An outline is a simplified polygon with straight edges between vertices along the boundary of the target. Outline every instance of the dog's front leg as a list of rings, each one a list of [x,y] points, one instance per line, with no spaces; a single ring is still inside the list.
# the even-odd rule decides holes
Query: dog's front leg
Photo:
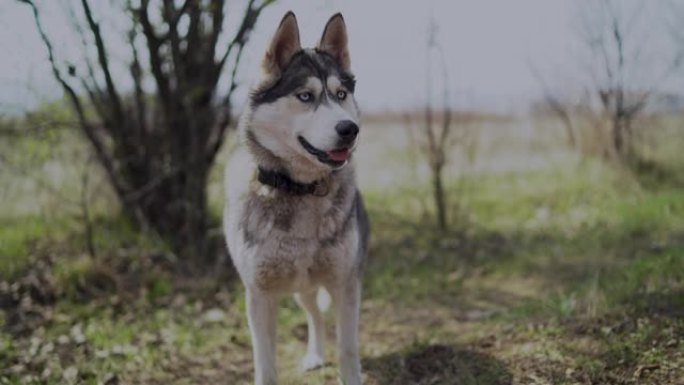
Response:
[[[277,385],[275,345],[276,341],[276,331],[277,301],[275,297],[267,294],[255,289],[247,289],[247,312],[253,347],[254,377],[256,385]]]
[[[324,365],[324,347],[325,331],[323,314],[319,308],[316,299],[317,291],[312,292],[306,292],[295,294],[295,298],[298,304],[306,311],[307,315],[308,336],[307,351],[301,363],[301,367],[304,371],[313,369]]]
[[[335,301],[338,360],[341,382],[344,385],[361,385],[361,370],[358,349],[358,329],[360,298],[360,283],[358,279],[352,277],[351,281],[344,284],[336,290]]]

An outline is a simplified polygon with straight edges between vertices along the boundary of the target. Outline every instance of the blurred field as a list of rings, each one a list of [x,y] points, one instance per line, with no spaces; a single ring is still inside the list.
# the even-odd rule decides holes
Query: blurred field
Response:
[[[684,383],[684,231],[684,127],[680,118],[661,117],[649,132],[649,162],[635,173],[567,149],[561,126],[551,119],[526,117],[479,117],[462,124],[469,137],[468,146],[455,146],[447,170],[450,230],[443,234],[434,227],[425,163],[414,148],[409,129],[400,119],[371,119],[365,126],[356,158],[359,181],[368,203],[373,229],[371,259],[365,279],[361,339],[364,372],[367,384],[675,384]],[[87,153],[76,136],[58,130],[42,139],[0,145],[16,170],[3,167],[0,176],[0,268],[3,279],[0,285],[0,384],[247,384],[251,378],[251,352],[240,285],[223,261],[212,276],[182,277],[174,271],[173,258],[154,237],[134,230],[117,218],[112,198],[95,167],[84,168]],[[337,379],[334,365],[303,375],[295,369],[305,348],[305,317],[290,298],[282,303],[279,326],[279,368],[285,384],[333,384]],[[87,255],[80,208],[83,169],[90,173],[87,201],[91,208],[97,257]],[[221,161],[209,192],[217,219],[221,208]],[[334,363],[331,342],[328,357]]]

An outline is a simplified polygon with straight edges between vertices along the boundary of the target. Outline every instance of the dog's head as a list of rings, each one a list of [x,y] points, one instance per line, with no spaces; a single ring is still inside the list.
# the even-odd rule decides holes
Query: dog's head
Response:
[[[350,69],[350,58],[348,50],[346,27],[342,15],[338,13],[330,18],[325,27],[319,45],[313,49],[302,49],[296,17],[289,11],[282,20],[272,40],[263,60],[264,79],[251,95],[251,112],[247,132],[258,144],[278,158],[284,160],[292,173],[329,172],[346,164],[356,146],[359,129],[359,112],[353,96],[355,81]]]

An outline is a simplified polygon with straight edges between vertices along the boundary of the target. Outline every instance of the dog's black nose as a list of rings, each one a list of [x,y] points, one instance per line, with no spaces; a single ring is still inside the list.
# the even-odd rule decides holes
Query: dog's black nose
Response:
[[[343,139],[350,140],[354,139],[357,135],[359,131],[358,125],[354,122],[350,120],[344,120],[336,123],[335,129],[339,136]]]

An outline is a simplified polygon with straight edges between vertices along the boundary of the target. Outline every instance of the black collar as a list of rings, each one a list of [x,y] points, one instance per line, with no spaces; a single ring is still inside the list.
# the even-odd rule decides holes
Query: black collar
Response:
[[[329,186],[327,178],[315,181],[311,183],[302,183],[292,180],[286,173],[270,170],[266,170],[260,167],[259,166],[257,178],[260,183],[267,185],[291,195],[301,196],[306,195],[324,196],[328,194]]]

